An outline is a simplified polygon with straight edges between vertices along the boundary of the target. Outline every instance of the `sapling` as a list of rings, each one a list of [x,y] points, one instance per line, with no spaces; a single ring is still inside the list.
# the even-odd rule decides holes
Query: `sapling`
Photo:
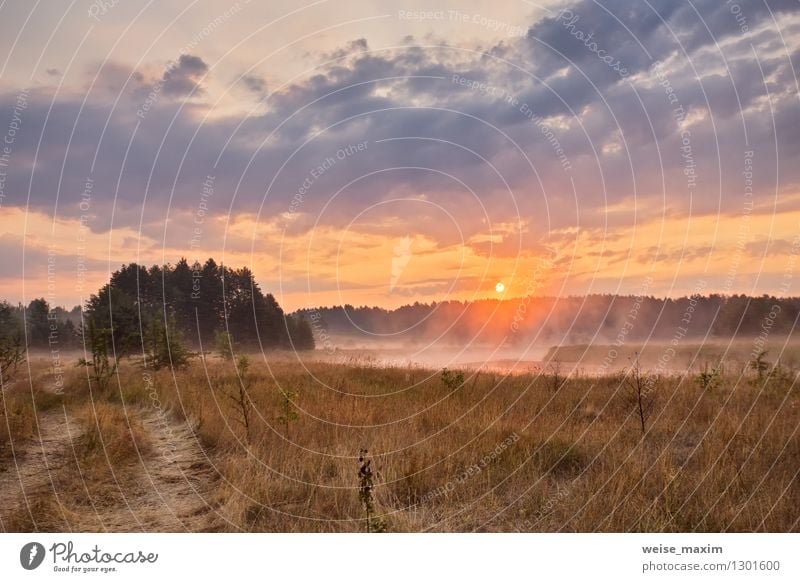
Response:
[[[250,442],[251,438],[251,429],[250,416],[252,405],[249,392],[252,381],[249,372],[250,361],[246,355],[240,355],[236,362],[237,374],[237,388],[231,393],[226,394],[233,401],[239,413],[239,418],[234,417],[245,429],[247,441]]]
[[[278,419],[284,426],[284,433],[287,439],[289,438],[289,429],[290,423],[298,419],[298,415],[294,406],[294,400],[297,396],[297,393],[290,390],[285,390],[281,389],[279,404],[280,415]]]
[[[187,348],[174,316],[170,315],[166,323],[161,317],[156,317],[151,320],[148,336],[149,358],[151,367],[156,370],[168,365],[174,368],[187,366],[192,353]]]
[[[116,372],[118,365],[116,361],[112,362],[109,356],[109,343],[111,336],[111,330],[105,329],[98,329],[95,324],[94,320],[90,319],[88,328],[89,342],[92,355],[92,361],[88,362],[85,358],[78,359],[78,366],[85,366],[91,368],[90,379],[95,382],[100,391],[105,391],[109,383],[111,378]]]
[[[562,368],[562,362],[557,359],[549,361],[548,367],[551,373],[550,376],[552,383],[552,388],[553,392],[558,392],[562,385],[565,379],[561,374]]]
[[[658,376],[648,374],[642,370],[639,360],[639,356],[637,352],[631,360],[632,364],[623,378],[624,385],[626,385],[628,401],[632,403],[639,417],[642,437],[646,435],[646,422],[652,412],[655,402],[655,389],[658,382]]]

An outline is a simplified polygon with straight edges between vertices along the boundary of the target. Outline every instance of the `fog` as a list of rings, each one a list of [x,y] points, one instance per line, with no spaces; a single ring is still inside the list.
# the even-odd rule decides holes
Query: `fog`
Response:
[[[636,361],[644,368],[668,374],[722,365],[732,369],[743,368],[759,351],[768,350],[770,360],[793,366],[799,354],[791,339],[800,309],[800,301],[796,298],[699,296],[670,299],[647,297],[596,295],[584,297],[550,298],[527,298],[503,301],[451,302],[427,305],[417,303],[394,310],[350,306],[308,309],[297,313],[311,324],[316,345],[315,358],[357,365],[415,366],[443,368],[483,369],[515,373],[551,369],[554,365],[570,373],[610,373],[624,369]]]

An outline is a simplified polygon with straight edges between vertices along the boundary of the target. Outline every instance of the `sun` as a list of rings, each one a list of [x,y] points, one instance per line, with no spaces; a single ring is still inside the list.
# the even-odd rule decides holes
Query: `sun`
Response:
[[[503,282],[498,282],[495,287],[496,292],[499,293],[503,293],[505,290],[505,286]]]

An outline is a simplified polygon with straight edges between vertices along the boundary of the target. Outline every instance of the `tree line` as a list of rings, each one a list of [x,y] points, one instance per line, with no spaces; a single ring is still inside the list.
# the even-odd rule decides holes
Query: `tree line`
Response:
[[[314,323],[315,329],[342,336],[375,340],[383,335],[394,341],[435,341],[459,346],[471,341],[493,344],[503,340],[511,344],[526,345],[532,341],[569,344],[611,342],[624,326],[627,340],[669,340],[680,328],[684,337],[757,337],[768,326],[770,334],[783,335],[791,333],[800,314],[800,297],[787,297],[734,295],[728,296],[716,294],[676,298],[640,297],[603,294],[584,296],[554,297],[530,297],[504,300],[454,301],[409,304],[393,310],[367,306],[357,307],[350,305],[304,309],[296,313]]]
[[[153,356],[166,350],[174,356],[189,348],[210,351],[217,348],[222,334],[225,341],[242,348],[309,350],[315,348],[311,326],[304,319],[285,313],[272,295],[261,290],[251,270],[246,267],[235,269],[218,264],[212,259],[191,264],[183,257],[175,264],[146,266],[133,263],[124,265],[112,274],[109,281],[81,307],[66,310],[60,307],[51,307],[44,298],[34,299],[25,307],[0,301],[0,343],[31,348],[64,349],[90,347],[106,342],[110,352],[118,356],[146,353]]]

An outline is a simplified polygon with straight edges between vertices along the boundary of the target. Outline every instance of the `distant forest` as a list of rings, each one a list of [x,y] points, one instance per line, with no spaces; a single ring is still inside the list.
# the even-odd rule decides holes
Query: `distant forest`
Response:
[[[141,353],[146,340],[155,333],[170,337],[196,349],[202,346],[205,351],[215,350],[219,333],[227,332],[231,340],[241,347],[272,349],[279,348],[305,350],[315,348],[310,325],[301,318],[285,314],[272,295],[263,293],[249,268],[233,269],[219,265],[212,259],[190,265],[186,259],[181,259],[177,264],[147,267],[133,263],[125,265],[112,274],[109,282],[87,301],[82,310],[80,306],[68,311],[60,307],[50,307],[44,298],[35,299],[25,306],[0,302],[0,340],[21,342],[29,348],[67,349],[84,347],[83,328],[99,330],[108,335],[114,353],[118,356]]]
[[[495,345],[505,338],[510,345],[525,345],[535,340],[548,345],[612,342],[622,334],[626,341],[667,340],[677,336],[684,338],[706,338],[755,337],[763,333],[786,335],[792,333],[800,314],[800,298],[789,298],[709,295],[672,299],[606,295],[561,298],[545,297],[467,302],[416,303],[391,310],[375,307],[340,306],[303,309],[286,315],[272,295],[263,293],[249,268],[232,269],[218,264],[212,259],[191,265],[183,258],[177,264],[147,267],[133,263],[122,266],[86,304],[69,310],[49,306],[44,298],[35,299],[25,306],[0,302],[0,340],[21,342],[28,348],[84,348],[83,329],[91,326],[108,334],[114,353],[122,355],[139,353],[149,334],[172,334],[193,349],[215,350],[224,331],[239,348],[308,350],[325,343],[327,335],[367,342],[415,343],[436,341],[438,345]]]
[[[430,342],[438,339],[439,345],[460,345],[472,341],[479,344],[496,344],[504,338],[510,344],[527,344],[534,340],[552,344],[611,342],[622,333],[627,341],[668,340],[674,337],[703,338],[755,337],[767,330],[770,334],[785,335],[792,332],[800,312],[800,298],[789,298],[709,295],[672,299],[666,298],[605,295],[590,295],[583,297],[531,297],[519,299],[462,302],[452,301],[428,304],[416,303],[391,310],[374,307],[340,307],[304,309],[296,312],[313,326],[319,344],[322,333],[362,340],[396,342]]]

